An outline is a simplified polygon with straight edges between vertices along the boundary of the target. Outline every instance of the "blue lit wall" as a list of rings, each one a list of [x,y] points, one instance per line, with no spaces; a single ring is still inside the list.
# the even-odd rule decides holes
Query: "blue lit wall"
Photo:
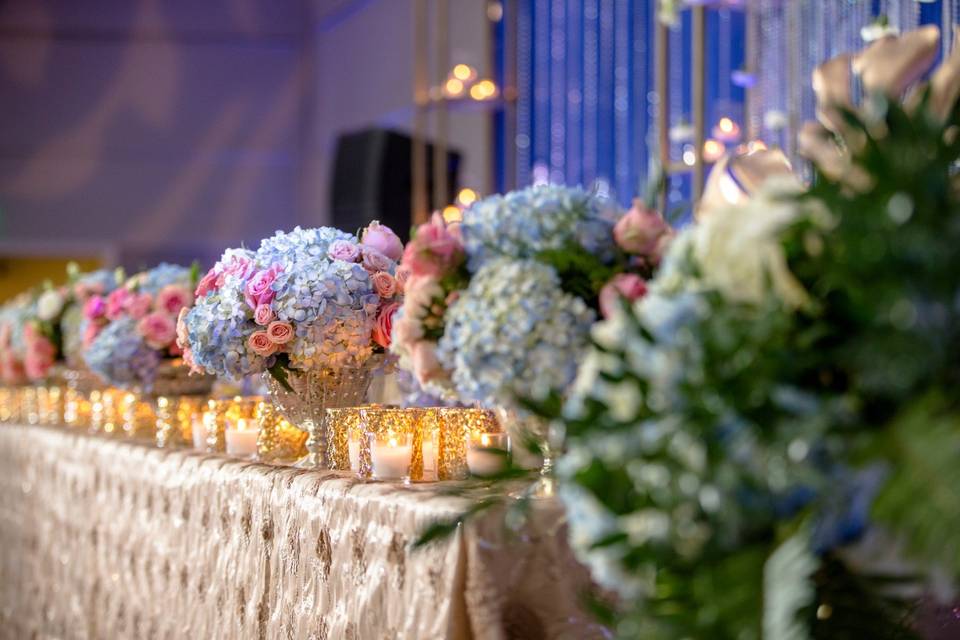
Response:
[[[515,67],[516,110],[497,115],[497,187],[502,190],[544,181],[591,186],[599,182],[625,204],[642,191],[656,153],[654,74],[654,0],[504,0],[505,15],[516,17],[497,26],[496,62],[501,81],[508,80]],[[707,13],[707,130],[725,115],[743,126],[744,91],[732,83],[731,73],[745,65],[745,17],[740,9],[709,9]],[[780,67],[791,41],[782,34],[772,45],[779,50],[759,51],[756,62],[763,82],[777,90],[759,97],[752,110],[753,130],[772,144],[786,139],[763,129],[762,118],[766,110],[798,110],[799,121],[812,116],[812,96],[808,80],[791,89],[783,86],[784,69],[764,68],[765,61]],[[836,49],[860,48],[858,20],[841,43],[830,29],[812,29],[810,25],[827,24],[840,5],[819,0],[789,0],[803,4],[803,28],[799,48],[804,79],[813,60],[836,55]],[[865,17],[885,13],[905,28],[927,23],[946,25],[960,20],[960,0],[842,0]],[[686,11],[671,34],[670,97],[671,124],[691,120],[690,11]],[[690,177],[675,178],[668,192],[671,207],[682,207],[689,202]],[[786,6],[782,0],[755,0],[760,15],[775,15],[762,6]],[[685,142],[674,142],[670,152],[674,161],[682,160]]]

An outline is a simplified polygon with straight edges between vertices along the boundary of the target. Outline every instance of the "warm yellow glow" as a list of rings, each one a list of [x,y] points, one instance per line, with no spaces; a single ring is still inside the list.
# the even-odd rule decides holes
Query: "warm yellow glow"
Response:
[[[478,81],[477,86],[482,92],[485,97],[491,97],[496,94],[497,89],[495,84],[489,79]]]
[[[469,92],[471,97],[475,100],[484,100],[486,97],[479,85],[472,85]]]
[[[454,66],[452,73],[455,79],[462,81],[466,81],[473,77],[474,73],[473,69],[469,65],[461,63]]]
[[[473,190],[469,188],[464,188],[458,193],[457,200],[461,205],[465,206],[469,206],[476,201],[478,197],[477,193]]]
[[[459,79],[455,78],[451,78],[447,80],[445,87],[448,95],[458,96],[463,92],[464,88],[463,82]]]
[[[454,205],[448,205],[442,210],[442,215],[446,223],[460,222],[462,219],[462,212],[460,208]]]
[[[388,442],[388,446],[393,448],[398,446],[398,442],[397,439],[392,437],[393,438],[390,438]]]
[[[725,145],[721,142],[713,139],[709,139],[705,141],[703,149],[703,157],[706,162],[713,162],[722,157],[726,150]]]
[[[733,132],[735,127],[734,123],[729,117],[724,117],[719,120],[718,127],[721,132],[725,133],[729,133]]]
[[[489,447],[490,445],[490,437],[485,433],[481,435],[481,445],[484,447]]]
[[[236,422],[236,430],[239,431],[243,431],[247,430],[247,422],[244,418],[239,418]]]
[[[752,152],[756,151],[765,150],[769,147],[761,140],[755,140],[748,143],[748,151]]]

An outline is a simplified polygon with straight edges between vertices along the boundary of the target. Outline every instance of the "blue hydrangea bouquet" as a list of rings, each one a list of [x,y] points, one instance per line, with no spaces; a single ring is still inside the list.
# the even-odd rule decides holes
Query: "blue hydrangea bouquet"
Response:
[[[88,368],[109,384],[123,388],[151,389],[162,364],[180,358],[181,352],[176,343],[176,330],[178,314],[193,304],[193,290],[197,277],[197,269],[163,263],[153,268],[130,277],[123,284],[106,295],[98,294],[90,296],[83,308],[83,357]]]
[[[400,239],[389,228],[374,221],[358,236],[329,227],[281,231],[262,241],[258,249],[228,249],[214,267],[198,282],[195,306],[181,316],[178,333],[185,360],[194,369],[234,380],[266,370],[289,391],[288,372],[295,371],[335,370],[363,364],[375,351],[383,352],[389,344],[393,314],[397,311],[403,284],[396,277],[397,261],[404,250]]]
[[[660,214],[638,202],[626,215],[614,203],[578,188],[544,185],[482,199],[464,212],[462,223],[448,224],[438,215],[417,230],[405,251],[400,268],[406,279],[406,298],[394,332],[393,351],[400,356],[400,366],[411,371],[425,389],[464,401],[514,409],[521,398],[544,398],[549,392],[566,389],[574,378],[579,360],[589,345],[589,331],[599,314],[608,314],[622,296],[632,301],[646,293],[645,279],[651,276],[673,232]]]

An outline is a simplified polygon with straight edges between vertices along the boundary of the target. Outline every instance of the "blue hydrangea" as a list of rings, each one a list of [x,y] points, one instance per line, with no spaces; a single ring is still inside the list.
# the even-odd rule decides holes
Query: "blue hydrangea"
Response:
[[[613,227],[621,212],[615,203],[580,189],[556,185],[542,185],[482,199],[465,211],[461,229],[470,270],[475,272],[490,260],[500,256],[516,258],[532,258],[542,251],[578,245],[606,260],[612,259],[615,254]]]
[[[357,239],[354,235],[331,227],[324,227],[303,229],[297,225],[291,232],[277,231],[274,236],[263,240],[256,254],[259,261],[268,265],[276,262],[286,264],[296,268],[301,260],[307,262],[320,258],[326,258],[330,244],[337,240],[344,240],[356,243]]]
[[[552,268],[536,261],[497,258],[484,265],[472,278],[469,286],[447,311],[445,332],[438,345],[438,358],[452,366],[452,380],[462,400],[511,407],[519,397],[542,398],[548,391],[565,389],[575,377],[580,354],[585,352],[589,344],[589,332],[596,315],[580,298],[562,292],[557,274]]]
[[[189,289],[191,285],[191,268],[167,263],[162,263],[153,268],[131,277],[131,283],[135,285],[139,291],[155,296],[166,286],[175,284]]]
[[[162,356],[158,351],[147,346],[137,330],[137,320],[127,317],[112,322],[103,329],[85,353],[86,364],[93,372],[112,385],[125,388],[135,386],[141,386],[147,389],[152,385]]]

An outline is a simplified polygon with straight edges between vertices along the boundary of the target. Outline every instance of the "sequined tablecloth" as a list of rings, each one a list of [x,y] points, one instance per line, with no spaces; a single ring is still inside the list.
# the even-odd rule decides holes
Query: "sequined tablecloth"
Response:
[[[499,517],[479,520],[449,539],[420,551],[408,546],[432,519],[459,512],[464,504],[426,485],[409,488],[359,481],[336,474],[256,464],[185,451],[169,451],[47,427],[2,425],[0,429],[0,638],[206,639],[210,638],[413,639],[450,638],[511,639],[603,637],[578,606],[587,583],[585,571],[573,560],[556,516],[546,504],[520,534],[506,534]]]

